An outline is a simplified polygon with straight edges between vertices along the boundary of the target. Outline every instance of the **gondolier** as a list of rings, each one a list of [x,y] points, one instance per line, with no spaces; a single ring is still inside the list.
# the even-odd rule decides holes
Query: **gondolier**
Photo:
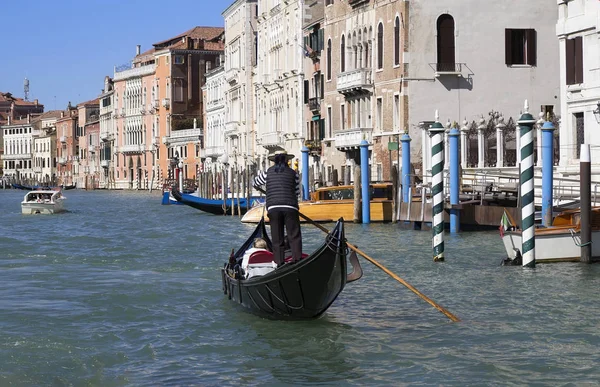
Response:
[[[298,173],[288,166],[288,161],[294,158],[294,155],[290,154],[283,150],[269,156],[269,160],[276,163],[266,171],[260,171],[254,180],[254,186],[258,189],[266,185],[266,208],[270,222],[273,245],[274,261],[279,265],[284,264],[284,239],[286,230],[291,249],[293,262],[299,261],[302,256],[302,246],[300,226],[298,211],[298,198],[300,194],[300,181]]]

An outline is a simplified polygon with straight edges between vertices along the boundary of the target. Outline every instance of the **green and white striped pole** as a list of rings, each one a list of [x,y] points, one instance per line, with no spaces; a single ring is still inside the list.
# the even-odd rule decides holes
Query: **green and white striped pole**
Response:
[[[535,229],[534,220],[535,214],[534,191],[534,158],[533,154],[534,148],[534,131],[533,127],[536,122],[535,118],[528,112],[529,107],[526,99],[524,107],[524,112],[518,121],[520,132],[520,147],[521,158],[520,165],[521,217],[522,239],[522,265],[525,267],[535,267]]]
[[[444,261],[444,192],[443,179],[444,157],[444,134],[445,130],[443,125],[439,121],[439,116],[436,109],[435,122],[429,127],[429,132],[431,139],[432,154],[431,158],[432,172],[432,196],[433,200],[432,213],[433,245],[433,259],[435,262]]]

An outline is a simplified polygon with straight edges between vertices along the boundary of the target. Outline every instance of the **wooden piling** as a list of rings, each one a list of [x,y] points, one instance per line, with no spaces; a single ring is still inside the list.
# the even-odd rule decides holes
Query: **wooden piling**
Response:
[[[354,189],[354,206],[353,223],[359,223],[362,221],[361,210],[362,205],[361,200],[361,188],[360,184],[361,180],[361,173],[360,166],[356,166],[355,170]]]
[[[581,252],[580,261],[586,263],[591,263],[592,259],[592,244],[591,215],[591,165],[590,148],[589,144],[581,144],[580,161],[580,188],[581,234]]]

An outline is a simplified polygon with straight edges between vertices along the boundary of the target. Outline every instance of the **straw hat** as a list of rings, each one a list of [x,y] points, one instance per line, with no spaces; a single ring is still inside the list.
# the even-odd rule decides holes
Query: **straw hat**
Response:
[[[275,157],[279,155],[284,155],[286,156],[286,160],[288,160],[288,161],[294,158],[295,156],[292,154],[288,154],[287,151],[283,150],[278,150],[268,156],[268,158],[270,161],[274,161]]]

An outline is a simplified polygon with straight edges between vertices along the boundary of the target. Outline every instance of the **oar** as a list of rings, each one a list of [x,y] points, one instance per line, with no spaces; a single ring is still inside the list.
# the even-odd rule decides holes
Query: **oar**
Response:
[[[376,266],[394,279],[399,282],[432,306],[444,314],[451,320],[458,323],[460,319],[443,307],[432,300],[406,281],[401,278],[374,259],[350,243],[346,242],[347,246],[354,251],[362,256],[368,261]],[[324,227],[299,211],[299,216],[329,235],[329,231]],[[260,192],[265,193],[262,189],[257,188]]]
[[[401,278],[374,259],[350,243],[346,242],[347,246],[383,271],[394,279],[399,282],[435,308],[447,316],[451,321],[459,323],[460,319],[443,307],[432,300],[406,281]],[[301,217],[326,233],[330,232],[320,224],[315,222],[307,216],[299,212],[299,216]]]

